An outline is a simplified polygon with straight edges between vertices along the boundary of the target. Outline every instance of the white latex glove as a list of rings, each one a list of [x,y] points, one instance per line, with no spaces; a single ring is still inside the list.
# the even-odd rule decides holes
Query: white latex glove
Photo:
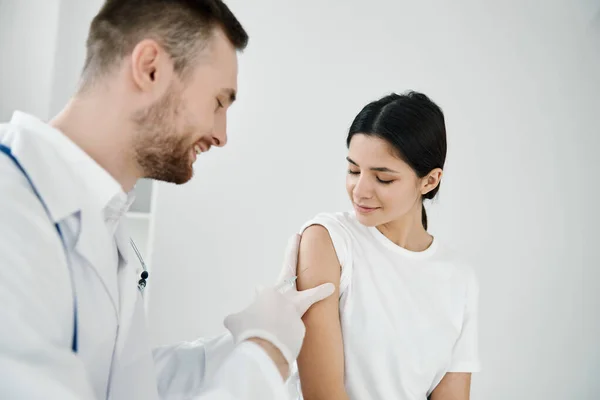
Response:
[[[285,280],[295,276],[297,265],[300,236],[295,234],[289,241],[284,261],[283,269],[275,287],[263,289],[259,292],[254,302],[241,312],[230,315],[224,321],[225,327],[231,332],[236,343],[255,337],[269,341],[280,350],[289,365],[295,361],[300,351],[305,333],[305,327],[301,319],[304,313],[315,303],[331,295],[336,287],[331,283],[327,283],[306,291],[297,291],[295,282],[286,287]],[[282,288],[289,289],[282,294]]]
[[[326,283],[311,289],[301,291],[297,291],[297,289],[295,277],[304,271],[297,271],[298,253],[301,236],[297,234],[290,238],[287,246],[284,264],[279,277],[275,286],[276,289],[285,294],[294,304],[298,313],[302,317],[307,310],[315,303],[327,297],[333,293],[336,287],[331,283]],[[290,284],[287,282],[294,281]]]

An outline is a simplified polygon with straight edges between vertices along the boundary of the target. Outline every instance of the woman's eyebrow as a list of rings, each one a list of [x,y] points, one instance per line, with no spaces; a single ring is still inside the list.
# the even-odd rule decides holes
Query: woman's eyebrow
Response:
[[[400,173],[397,171],[395,171],[386,167],[373,167],[369,170],[380,172],[395,173]],[[346,157],[346,160],[350,163],[358,167],[359,165],[354,161],[348,157]]]

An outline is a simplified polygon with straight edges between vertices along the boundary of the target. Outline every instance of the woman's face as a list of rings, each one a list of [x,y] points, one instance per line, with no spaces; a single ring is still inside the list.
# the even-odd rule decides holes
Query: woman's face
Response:
[[[346,182],[347,192],[353,204],[359,222],[367,226],[377,226],[397,220],[411,213],[421,213],[421,196],[427,185],[427,177],[420,179],[411,167],[395,155],[394,150],[386,141],[378,137],[356,134],[351,139],[348,155],[348,172]]]

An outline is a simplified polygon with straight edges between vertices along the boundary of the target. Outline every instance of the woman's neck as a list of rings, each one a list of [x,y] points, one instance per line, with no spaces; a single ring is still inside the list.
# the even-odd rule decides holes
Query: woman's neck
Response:
[[[412,215],[406,215],[399,219],[377,226],[378,230],[391,241],[397,245],[410,251],[417,252],[425,251],[433,243],[433,238],[424,228],[421,221],[421,215],[416,215],[417,213],[409,213]]]

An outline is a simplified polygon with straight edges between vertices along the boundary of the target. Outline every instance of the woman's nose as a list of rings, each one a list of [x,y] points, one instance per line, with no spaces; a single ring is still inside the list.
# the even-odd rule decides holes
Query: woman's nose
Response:
[[[353,192],[355,199],[369,199],[373,197],[373,191],[372,185],[367,177],[367,180],[363,174],[357,181],[354,187]]]

